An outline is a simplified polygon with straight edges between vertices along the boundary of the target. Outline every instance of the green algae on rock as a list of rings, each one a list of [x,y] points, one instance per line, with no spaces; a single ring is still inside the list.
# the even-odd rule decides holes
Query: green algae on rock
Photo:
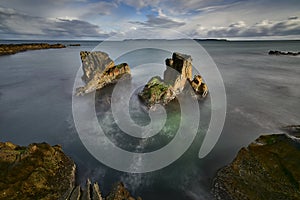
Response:
[[[15,54],[19,52],[23,52],[29,50],[38,50],[43,49],[60,48],[66,48],[66,46],[62,44],[57,44],[39,43],[27,43],[23,44],[0,44],[0,55],[8,55]]]
[[[27,147],[22,147],[9,142],[3,143],[0,142],[0,199],[58,199],[68,195],[71,191],[74,185],[75,179],[75,165],[73,161],[63,153],[60,146],[51,146],[45,143],[39,144],[31,144]]]
[[[150,107],[154,105],[155,104],[161,104],[165,105],[170,101],[175,98],[175,93],[172,87],[173,86],[168,85],[165,83],[163,81],[159,76],[155,76],[157,77],[152,77],[145,86],[143,90],[139,95],[141,98],[141,99],[145,101],[146,105]]]
[[[283,199],[290,200],[300,199],[300,146],[299,140],[286,134],[275,134],[271,135],[265,135],[261,136],[247,147],[241,149],[232,163],[218,171],[213,184],[213,193],[217,199],[225,199],[239,200],[243,199],[254,200],[264,199],[281,200]]]

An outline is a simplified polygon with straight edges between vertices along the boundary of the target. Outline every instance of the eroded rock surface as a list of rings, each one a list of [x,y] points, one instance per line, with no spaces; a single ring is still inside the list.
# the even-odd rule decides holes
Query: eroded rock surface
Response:
[[[172,58],[168,58],[165,62],[167,67],[164,72],[164,76],[163,81],[160,77],[155,77],[151,78],[145,86],[143,90],[138,94],[149,108],[156,104],[160,104],[165,105],[174,99],[179,95],[183,93],[186,94],[191,95],[197,98],[204,98],[208,93],[208,87],[203,81],[201,75],[196,75],[192,80],[192,60],[191,56],[176,52],[172,54]],[[192,87],[188,87],[190,83]]]
[[[87,52],[85,51],[80,53],[81,58],[82,62],[82,66],[84,74],[82,78],[87,84],[83,87],[77,88],[76,95],[83,95],[94,91],[102,88],[108,85],[116,82],[122,78],[130,78],[130,68],[127,63],[123,63],[116,66],[113,61],[109,58],[108,54],[99,51],[95,52]]]
[[[39,200],[121,200],[141,200],[140,196],[136,199],[130,195],[129,191],[125,188],[123,184],[119,183],[114,186],[112,190],[106,198],[103,198],[101,194],[100,188],[97,182],[93,183],[88,179],[85,187],[75,186],[75,175],[76,167],[73,161],[63,153],[60,146],[51,146],[45,143],[37,144],[31,144],[27,147],[19,146],[9,142],[3,143],[0,142],[0,200],[20,200],[18,199],[26,200],[38,199]]]
[[[66,48],[66,46],[62,44],[57,44],[39,43],[31,43],[29,44],[0,44],[0,55],[7,55],[16,54],[16,53],[25,51],[30,50],[51,49],[49,48]]]
[[[244,199],[251,200],[265,199],[280,200],[291,200],[300,199],[300,168],[300,144],[298,139],[292,138],[286,134],[262,135],[254,142],[250,144],[247,148],[242,148],[234,160],[231,164],[219,170],[213,184],[213,192],[217,199],[225,199],[240,200]]]
[[[4,143],[0,143],[0,199],[31,199],[57,199],[68,196],[74,186],[75,176],[75,165],[73,161],[63,153],[60,146],[51,146],[45,143],[39,144],[32,144],[27,147],[22,147],[8,142]]]

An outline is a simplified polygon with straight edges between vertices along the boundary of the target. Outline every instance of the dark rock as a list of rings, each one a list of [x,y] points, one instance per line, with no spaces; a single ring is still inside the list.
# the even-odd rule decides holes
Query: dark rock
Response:
[[[295,56],[300,55],[300,52],[287,52],[275,50],[276,51],[270,50],[268,54],[271,55],[284,55]]]
[[[82,46],[79,44],[69,44],[69,46]]]
[[[66,48],[66,46],[62,44],[57,44],[39,43],[31,43],[29,44],[0,44],[0,55],[9,55],[29,50],[38,50],[42,49],[59,48]]]
[[[83,95],[94,91],[102,88],[110,84],[114,84],[115,83],[122,78],[123,79],[130,78],[130,68],[127,63],[123,63],[116,66],[113,61],[109,58],[108,54],[101,52],[80,52],[84,74],[82,78],[87,84],[83,87],[77,88],[76,95]]]
[[[300,144],[298,140],[292,138],[285,134],[263,135],[261,136],[254,142],[250,144],[247,148],[242,148],[231,164],[219,170],[213,184],[213,192],[217,199],[227,199],[238,200],[242,199],[253,200],[262,199],[283,200],[281,199],[289,200],[300,199],[300,172],[299,168],[300,164]]]
[[[75,180],[75,165],[73,161],[63,153],[60,146],[51,146],[45,143],[39,144],[32,144],[27,147],[18,146],[8,142],[4,143],[0,143],[0,199],[58,199],[61,197],[68,197],[73,189]]]

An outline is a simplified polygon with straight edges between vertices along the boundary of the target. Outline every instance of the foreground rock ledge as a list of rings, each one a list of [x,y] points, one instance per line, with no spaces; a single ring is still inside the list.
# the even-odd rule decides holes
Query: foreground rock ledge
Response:
[[[65,200],[80,200],[135,200],[126,189],[122,183],[116,184],[106,198],[102,198],[98,183],[92,183],[88,180],[85,187],[75,186],[75,174],[76,168],[74,162],[62,152],[61,146],[51,146],[45,143],[37,144],[31,144],[27,147],[19,146],[9,142],[4,143],[0,142],[0,199],[7,200],[7,199],[14,200],[30,200],[34,199],[45,200],[54,200],[58,199]],[[137,200],[141,200],[141,198],[137,198]]]
[[[261,136],[246,148],[242,148],[234,160],[231,164],[219,170],[213,184],[213,193],[217,199],[232,200],[241,200],[245,199],[250,200],[266,199],[279,200],[291,200],[300,199],[300,144],[298,139],[292,136],[286,134],[263,135]]]
[[[23,147],[8,142],[4,143],[0,143],[0,199],[58,199],[61,197],[67,196],[74,186],[75,178],[75,165],[73,161],[63,153],[60,146],[51,146],[45,143],[39,144],[32,144],[27,147]]]
[[[66,48],[66,46],[62,44],[57,44],[39,43],[29,43],[27,44],[0,44],[0,55],[7,55],[16,54],[16,53],[25,51],[30,50],[50,49],[53,48]]]

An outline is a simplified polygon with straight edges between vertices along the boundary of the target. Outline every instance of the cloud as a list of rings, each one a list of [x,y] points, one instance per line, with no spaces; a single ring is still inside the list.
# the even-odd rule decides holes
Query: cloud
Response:
[[[151,27],[168,28],[172,28],[181,26],[185,25],[185,22],[181,22],[176,20],[174,20],[163,15],[156,16],[152,15],[147,15],[147,20],[144,22],[135,21],[131,22],[132,24],[143,25],[145,27]]]
[[[241,21],[236,23],[230,24],[229,26],[225,27],[214,27],[210,30],[207,30],[207,36],[210,37],[252,37],[275,36],[285,36],[300,35],[300,21],[297,17],[293,17],[286,20],[278,21],[276,21],[264,20],[251,26],[252,25],[248,26],[245,22]]]
[[[86,17],[94,17],[98,15],[107,15],[111,14],[112,10],[116,8],[117,4],[113,2],[101,1],[97,1],[79,0],[43,0],[41,4],[38,0],[25,0],[27,1],[19,0],[11,0],[7,1],[2,1],[0,4],[1,7],[13,8],[19,11],[26,13],[30,13],[30,15],[48,18],[67,18],[65,17],[80,19],[86,19]]]
[[[104,38],[108,37],[111,33],[107,33],[101,30],[99,26],[90,23],[82,20],[70,19],[51,19],[40,17],[31,16],[24,13],[20,13],[13,9],[4,8],[0,7],[0,28],[1,26],[0,34],[2,37],[11,37],[12,35],[16,35],[24,37],[35,36],[39,38],[78,38],[91,37]]]

